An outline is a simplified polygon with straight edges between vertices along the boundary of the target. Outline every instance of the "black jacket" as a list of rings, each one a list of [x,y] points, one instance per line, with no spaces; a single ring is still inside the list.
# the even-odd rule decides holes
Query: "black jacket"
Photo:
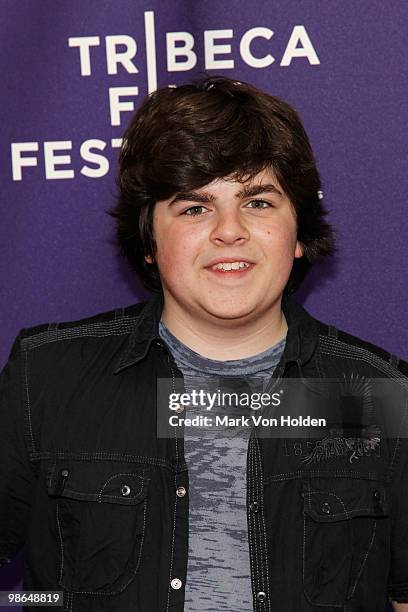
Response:
[[[156,437],[156,379],[167,378],[182,389],[182,376],[159,336],[158,325],[163,306],[161,294],[146,302],[71,323],[53,323],[22,330],[15,342],[0,382],[0,555],[4,563],[23,547],[25,555],[24,590],[64,590],[64,611],[182,612],[188,548],[188,471],[183,452],[183,436],[176,432],[170,439]],[[247,454],[247,512],[254,611],[383,611],[389,598],[408,603],[408,491],[407,404],[399,410],[398,432],[387,437],[380,426],[380,442],[371,446],[366,440],[319,442],[312,445],[304,440],[262,438],[253,428]],[[282,306],[289,326],[285,351],[270,383],[284,384],[285,380],[341,377],[345,380],[387,378],[406,393],[408,365],[387,352],[314,319],[291,298],[284,298]]]

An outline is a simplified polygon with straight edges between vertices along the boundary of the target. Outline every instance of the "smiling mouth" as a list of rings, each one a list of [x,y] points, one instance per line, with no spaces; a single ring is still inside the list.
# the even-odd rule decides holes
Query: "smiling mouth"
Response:
[[[236,261],[234,262],[220,262],[206,268],[207,271],[214,275],[214,278],[230,280],[236,279],[237,280],[247,276],[251,271],[256,264],[245,261]]]
[[[224,272],[231,271],[236,271],[248,268],[250,267],[250,263],[243,261],[238,261],[234,262],[225,262],[216,264],[210,268],[213,270],[219,270]]]

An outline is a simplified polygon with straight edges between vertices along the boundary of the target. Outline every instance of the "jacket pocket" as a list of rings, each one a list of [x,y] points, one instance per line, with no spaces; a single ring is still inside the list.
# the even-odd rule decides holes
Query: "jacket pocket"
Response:
[[[147,510],[150,467],[108,460],[88,461],[56,461],[49,471],[47,483],[48,494],[55,499],[55,519],[60,548],[59,584],[71,592],[97,594],[115,594],[124,590],[137,573],[142,554]]]
[[[368,562],[381,576],[381,568],[386,560],[389,537],[387,490],[381,483],[364,479],[340,478],[311,478],[303,481],[304,514],[303,556],[303,582],[305,595],[312,604],[340,606],[353,597],[362,574]]]

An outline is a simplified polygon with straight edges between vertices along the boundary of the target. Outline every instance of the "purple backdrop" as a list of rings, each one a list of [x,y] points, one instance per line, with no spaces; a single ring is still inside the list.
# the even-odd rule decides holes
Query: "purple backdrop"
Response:
[[[1,245],[0,271],[2,280],[1,307],[3,318],[0,362],[4,363],[18,329],[43,322],[75,319],[143,299],[147,295],[116,252],[113,240],[113,221],[103,211],[115,202],[115,174],[118,142],[130,118],[132,105],[137,108],[145,94],[158,86],[180,84],[203,72],[226,75],[250,82],[291,102],[300,112],[314,148],[323,180],[324,200],[338,234],[338,254],[332,263],[316,267],[298,296],[313,315],[408,359],[406,315],[407,287],[407,233],[406,194],[408,190],[406,133],[408,77],[406,45],[407,3],[385,3],[379,0],[346,1],[284,0],[220,3],[214,0],[185,1],[93,0],[62,3],[2,0],[1,37],[2,108],[0,166],[2,176]],[[15,585],[19,562],[2,574],[2,588]]]

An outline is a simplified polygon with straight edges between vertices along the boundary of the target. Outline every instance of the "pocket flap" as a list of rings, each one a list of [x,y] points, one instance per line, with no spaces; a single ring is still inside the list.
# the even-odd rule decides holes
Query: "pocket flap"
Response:
[[[48,472],[47,485],[48,495],[87,501],[104,502],[127,505],[134,505],[140,503],[147,495],[148,484],[150,480],[149,474],[150,466],[132,464],[115,461],[101,460],[67,460],[57,460],[50,468]]]
[[[388,516],[389,512],[387,500],[387,491],[383,484],[376,481],[342,478],[312,478],[303,482],[304,512],[317,522],[331,522],[345,520],[360,516],[371,516],[375,517]]]

